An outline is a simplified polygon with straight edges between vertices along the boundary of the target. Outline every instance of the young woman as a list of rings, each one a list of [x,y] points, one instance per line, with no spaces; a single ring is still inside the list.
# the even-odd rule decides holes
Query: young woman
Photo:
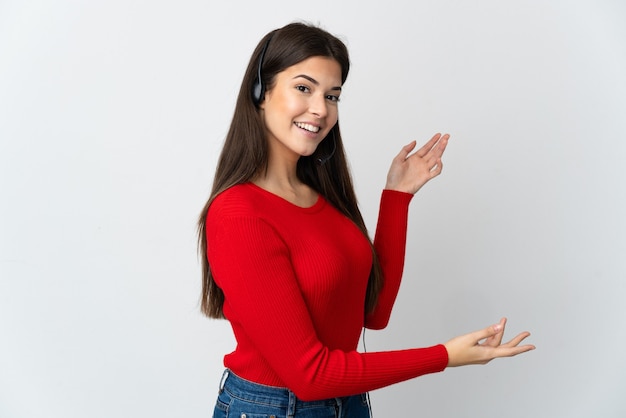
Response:
[[[382,352],[360,353],[356,351],[363,327],[378,329],[386,327],[400,284],[404,262],[408,206],[415,192],[442,171],[442,156],[450,136],[437,134],[415,153],[416,142],[406,145],[392,161],[382,198],[374,242],[370,240],[356,200],[346,160],[338,120],[338,101],[349,70],[348,50],[340,40],[318,27],[294,23],[268,33],[255,49],[243,79],[234,114],[217,167],[212,193],[199,220],[199,238],[203,261],[203,286],[202,309],[208,317],[229,319],[238,344],[235,351],[225,356],[225,369],[213,417],[369,417],[366,392],[452,366],[485,363],[497,357],[513,356],[535,348],[521,343],[529,334],[524,332],[502,345],[505,321],[431,347]]]

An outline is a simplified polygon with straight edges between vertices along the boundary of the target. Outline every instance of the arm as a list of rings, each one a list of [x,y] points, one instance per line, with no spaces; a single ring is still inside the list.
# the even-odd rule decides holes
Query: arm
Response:
[[[408,206],[414,194],[427,182],[441,173],[442,167],[441,157],[446,147],[449,136],[437,134],[419,150],[413,154],[409,155],[416,145],[415,140],[403,148],[393,160],[387,178],[387,183],[382,195],[377,227],[374,242],[374,246],[380,262],[384,281],[375,311],[366,316],[365,327],[373,329],[382,329],[386,327],[400,286],[404,266],[406,247],[406,236],[408,212]]]
[[[253,343],[261,358],[301,400],[310,400],[344,396],[369,391],[413,378],[424,374],[442,371],[447,367],[469,364],[483,364],[497,357],[513,356],[535,348],[531,345],[517,346],[530,334],[522,333],[506,344],[501,344],[504,323],[452,339],[446,345],[382,352],[362,353],[332,349],[324,345],[317,336],[290,265],[287,250],[272,228],[258,219],[246,218],[219,218],[208,223],[207,236],[212,244],[209,248],[212,272],[226,296],[225,313],[235,328]]]
[[[449,361],[444,345],[386,352],[362,353],[331,349],[323,344],[317,336],[290,263],[289,250],[273,228],[258,218],[214,216],[211,210],[207,222],[208,254],[215,280],[225,294],[225,313],[235,328],[251,342],[262,358],[290,389],[301,399],[308,400],[350,395],[375,389],[425,374],[443,370]]]
[[[374,240],[374,245],[380,264],[384,281],[375,310],[366,316],[365,327],[372,329],[382,329],[387,326],[399,289],[403,272],[406,249],[406,236],[409,204],[413,196],[412,194],[388,190],[384,190],[381,198],[378,222]]]
[[[481,330],[456,337],[444,344],[448,353],[449,360],[448,367],[453,367],[474,364],[486,364],[495,358],[510,357],[535,349],[534,345],[529,344],[520,346],[521,342],[531,335],[527,332],[522,332],[506,343],[502,344],[502,340],[507,320],[503,318],[499,323]],[[394,159],[388,174],[386,189],[413,194],[420,190],[423,185],[441,173],[443,167],[441,159],[448,142],[449,135],[436,134],[421,148],[413,154],[409,155],[416,146],[415,140],[404,147]],[[384,290],[399,289],[399,276],[404,260],[404,245],[401,258],[397,257],[394,262],[400,267],[400,271],[389,266],[389,272],[396,273],[388,275],[385,269],[385,282],[378,311],[382,311],[381,315],[389,314],[396,295],[386,294]],[[385,327],[386,321],[384,316],[376,325]],[[388,250],[382,246],[375,248],[382,253]],[[388,245],[398,245],[390,238]],[[402,228],[401,222],[397,222],[396,228]],[[380,256],[382,265],[382,258],[388,258],[387,254]],[[397,234],[396,241],[402,239]],[[401,241],[405,243],[405,236]]]

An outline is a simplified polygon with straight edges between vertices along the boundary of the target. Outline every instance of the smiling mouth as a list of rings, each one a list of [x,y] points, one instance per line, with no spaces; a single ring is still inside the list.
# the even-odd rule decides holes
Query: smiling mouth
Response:
[[[315,133],[319,132],[321,128],[319,126],[315,126],[307,123],[298,122],[294,122],[294,123],[297,127],[305,130],[309,132]]]

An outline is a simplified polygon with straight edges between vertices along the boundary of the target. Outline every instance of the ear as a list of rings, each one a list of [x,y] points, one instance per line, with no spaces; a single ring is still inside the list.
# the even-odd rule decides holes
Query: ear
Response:
[[[264,110],[267,100],[270,99],[271,95],[271,91],[266,90],[264,93],[263,99],[259,105],[258,104],[259,109],[260,109]]]

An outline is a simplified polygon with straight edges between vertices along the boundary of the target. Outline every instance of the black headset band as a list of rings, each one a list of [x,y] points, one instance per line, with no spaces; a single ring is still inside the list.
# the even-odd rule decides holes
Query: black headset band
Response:
[[[273,36],[273,34],[268,37],[268,38],[264,45],[260,54],[258,65],[256,78],[252,88],[252,96],[254,103],[258,106],[263,101],[265,92],[265,86],[262,80],[262,67],[264,60],[265,55],[269,44]]]

